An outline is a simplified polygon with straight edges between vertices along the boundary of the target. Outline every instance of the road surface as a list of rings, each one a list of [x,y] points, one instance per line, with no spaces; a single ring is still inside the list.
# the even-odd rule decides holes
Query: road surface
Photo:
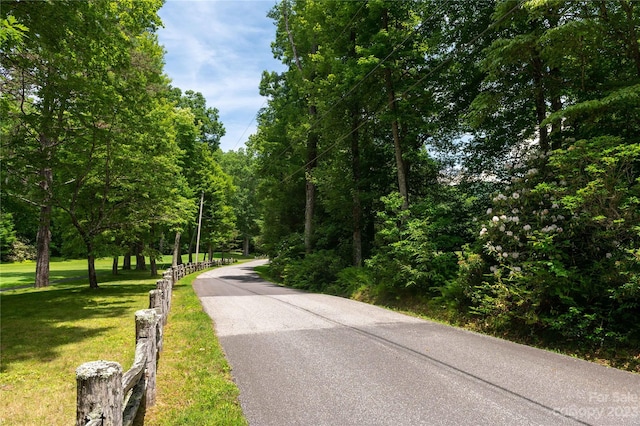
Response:
[[[240,403],[251,426],[274,425],[585,425],[640,425],[640,376],[490,337],[415,318],[351,300],[287,289],[261,280],[251,269],[263,260],[213,270],[200,276],[193,284],[205,310],[211,317],[240,391]]]

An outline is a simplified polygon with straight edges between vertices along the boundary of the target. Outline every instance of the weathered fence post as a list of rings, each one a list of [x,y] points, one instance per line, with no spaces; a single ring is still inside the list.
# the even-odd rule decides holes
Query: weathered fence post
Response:
[[[156,289],[154,290],[150,290],[149,293],[149,309],[154,309],[163,307],[162,306],[162,300],[161,302],[162,293],[160,290]]]
[[[170,283],[171,287],[173,287],[175,283],[173,281],[172,271],[168,270],[163,273],[163,279]]]
[[[146,380],[147,384],[146,391],[146,406],[150,407],[155,404],[156,390],[156,362],[157,358],[156,331],[156,324],[158,320],[158,316],[154,308],[153,309],[140,310],[135,312],[136,330],[136,343],[141,339],[146,339],[151,344],[147,345]]]
[[[172,290],[171,285],[169,281],[163,279],[159,281],[159,285],[163,293],[163,318],[162,316],[163,325],[166,325],[168,321],[168,317],[171,307]]]
[[[84,426],[90,421],[101,420],[100,425],[107,426],[121,426],[123,413],[122,376],[122,368],[119,363],[110,361],[91,361],[83,364],[76,369],[77,389],[77,407],[76,426]]]

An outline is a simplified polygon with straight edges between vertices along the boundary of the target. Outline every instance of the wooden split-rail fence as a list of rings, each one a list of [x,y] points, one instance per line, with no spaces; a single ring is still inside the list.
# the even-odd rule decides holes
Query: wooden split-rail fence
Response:
[[[163,329],[167,322],[171,304],[172,289],[176,282],[187,275],[210,267],[232,263],[234,259],[227,259],[179,265],[165,271],[161,279],[156,282],[156,289],[149,291],[149,309],[138,310],[135,314],[136,346],[133,366],[124,373],[120,364],[112,361],[91,361],[83,364],[76,369],[77,397],[76,426],[127,426],[132,425],[142,407],[149,407],[155,405],[156,391],[156,375],[157,365],[163,342]]]

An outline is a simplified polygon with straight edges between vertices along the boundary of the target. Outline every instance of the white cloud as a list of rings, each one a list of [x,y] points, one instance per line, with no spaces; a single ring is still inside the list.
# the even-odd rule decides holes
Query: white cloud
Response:
[[[259,94],[259,83],[263,70],[282,70],[283,66],[271,55],[270,44],[275,36],[275,28],[271,19],[265,16],[276,2],[250,0],[244,1],[168,0],[160,11],[165,27],[158,32],[160,42],[165,48],[165,71],[173,81],[173,85],[181,89],[201,92],[207,100],[207,105],[218,108],[228,134],[222,138],[221,145],[224,150],[241,147],[251,133],[255,132],[255,123],[250,124],[258,110],[263,106],[264,100]]]

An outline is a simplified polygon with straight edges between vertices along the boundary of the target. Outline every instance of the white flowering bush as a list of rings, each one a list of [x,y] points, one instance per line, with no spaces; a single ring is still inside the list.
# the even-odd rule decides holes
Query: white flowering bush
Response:
[[[615,141],[599,139],[588,141],[579,141],[567,149],[556,151],[548,158],[540,157],[530,162],[528,167],[515,171],[511,183],[495,195],[478,232],[479,250],[484,261],[482,280],[467,283],[466,291],[472,301],[471,310],[491,320],[496,328],[519,324],[524,327],[557,333],[566,338],[602,344],[607,341],[622,341],[640,336],[640,291],[638,275],[640,271],[640,173],[638,167],[640,145],[621,145]]]

